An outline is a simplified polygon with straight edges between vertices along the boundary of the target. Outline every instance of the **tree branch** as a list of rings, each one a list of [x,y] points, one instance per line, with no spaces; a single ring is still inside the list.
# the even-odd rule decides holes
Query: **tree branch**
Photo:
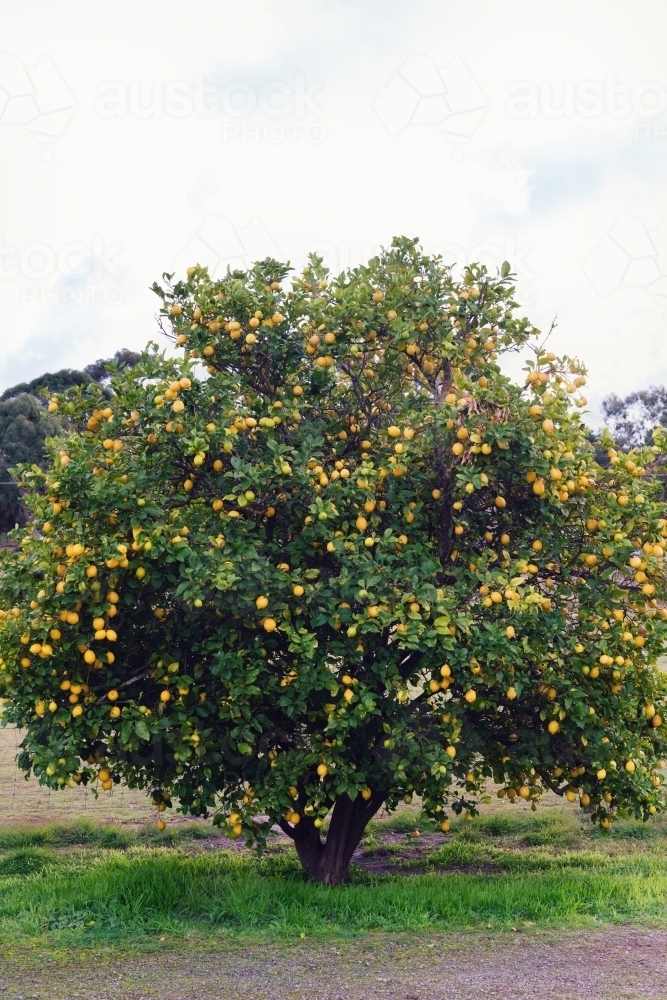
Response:
[[[290,837],[290,839],[295,840],[295,831],[283,817],[278,820],[278,824],[284,833]]]
[[[556,794],[562,797],[566,792],[574,787],[571,781],[560,788],[552,783],[549,777],[539,769],[536,769],[536,772],[542,780],[548,787],[552,791]]]
[[[151,675],[151,671],[145,671],[144,673],[137,675],[122,683],[116,686],[116,690],[120,690],[128,687],[132,684],[140,680],[146,679]],[[95,702],[95,704],[104,704],[107,700],[107,695],[104,695]]]

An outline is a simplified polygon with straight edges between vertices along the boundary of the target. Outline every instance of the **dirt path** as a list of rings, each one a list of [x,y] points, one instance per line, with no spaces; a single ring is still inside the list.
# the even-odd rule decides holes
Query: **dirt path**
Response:
[[[667,1000],[667,929],[614,927],[573,932],[527,930],[515,933],[461,934],[415,938],[405,935],[370,935],[355,941],[245,942],[221,939],[181,943],[157,940],[148,952],[125,954],[116,947],[99,953],[48,956],[5,949],[0,962],[0,997],[7,1000],[251,1000],[451,1000]]]

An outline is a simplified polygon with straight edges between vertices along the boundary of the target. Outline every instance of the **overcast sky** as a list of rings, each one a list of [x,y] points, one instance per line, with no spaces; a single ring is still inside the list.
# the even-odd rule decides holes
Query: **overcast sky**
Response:
[[[426,250],[440,252],[458,265],[476,258],[495,267],[508,258],[518,275],[518,297],[532,321],[546,328],[558,316],[552,349],[581,356],[590,367],[591,424],[603,396],[667,382],[667,6],[663,0],[546,3],[541,0],[438,2],[190,0],[58,0],[25,0],[0,13],[0,388],[66,366],[79,367],[123,347],[138,349],[156,334],[156,299],[148,287],[164,272],[203,262],[220,271],[271,254],[302,268],[307,252],[320,251],[334,271],[362,262],[395,235],[419,236]]]

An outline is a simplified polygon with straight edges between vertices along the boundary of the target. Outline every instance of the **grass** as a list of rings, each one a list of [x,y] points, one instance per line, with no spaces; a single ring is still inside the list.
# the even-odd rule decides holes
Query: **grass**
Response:
[[[183,936],[193,931],[276,936],[354,934],[371,931],[418,932],[523,924],[570,926],[598,922],[642,921],[662,924],[667,916],[667,833],[663,824],[619,823],[614,836],[602,837],[583,827],[575,814],[552,809],[545,815],[499,813],[470,823],[460,823],[451,837],[401,861],[403,874],[374,875],[355,867],[349,886],[329,888],[309,882],[302,875],[293,850],[277,843],[261,859],[245,851],[201,849],[197,841],[203,829],[176,828],[172,846],[152,846],[141,835],[85,823],[0,832],[0,938],[7,940],[54,934],[88,942],[169,933]],[[382,831],[377,829],[372,839],[375,844]]]
[[[357,875],[351,885],[332,889],[302,879],[291,856],[283,855],[259,862],[232,852],[186,856],[172,850],[132,849],[126,852],[102,852],[95,858],[76,853],[64,858],[41,848],[28,848],[8,854],[0,863],[0,936],[5,938],[65,931],[92,938],[171,932],[182,933],[195,928],[222,929],[235,933],[307,934],[356,933],[374,930],[412,932],[486,925],[513,925],[519,922],[567,924],[596,921],[664,920],[667,899],[667,859],[641,856],[619,861],[596,853],[563,855],[557,860],[537,851],[520,863],[507,851],[455,842],[437,852],[440,863],[484,864],[490,862],[502,869],[498,875],[428,874],[414,877]]]
[[[514,838],[521,843],[530,846],[549,845],[572,846],[581,838],[581,824],[576,816],[560,810],[551,810],[543,813],[514,815],[507,813],[498,813],[494,815],[482,815],[467,832],[463,825],[459,824],[460,835],[478,838],[486,835],[493,838]]]
[[[214,832],[209,822],[192,822],[175,825],[160,833],[152,824],[137,828],[114,824],[97,824],[93,820],[82,818],[68,823],[62,820],[50,823],[34,824],[0,825],[0,851],[39,846],[62,847],[81,846],[124,849],[141,844],[149,845],[170,846],[211,837]]]

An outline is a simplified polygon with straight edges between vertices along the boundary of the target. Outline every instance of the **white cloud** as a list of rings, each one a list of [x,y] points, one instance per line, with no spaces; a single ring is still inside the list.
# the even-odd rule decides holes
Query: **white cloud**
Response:
[[[443,247],[457,259],[482,254],[491,263],[514,250],[519,278],[517,296],[544,329],[558,313],[555,348],[581,355],[591,365],[590,398],[596,406],[607,391],[625,392],[667,379],[667,194],[663,161],[667,150],[667,112],[660,109],[666,78],[667,7],[649,0],[609,0],[604,6],[563,0],[557,17],[528,0],[502,6],[491,0],[472,5],[296,0],[280,7],[253,0],[183,5],[173,0],[120,0],[85,6],[36,0],[4,12],[0,70],[0,186],[0,308],[7,336],[0,341],[1,377],[10,382],[67,364],[82,364],[125,345],[135,347],[155,335],[156,300],[149,288],[162,272],[204,261],[217,271],[271,254],[301,266],[309,249],[320,248],[334,268],[358,263],[396,234],[419,235],[428,251]],[[35,245],[56,259],[66,246],[92,246],[100,234],[107,248],[123,246],[113,259],[120,275],[69,283],[58,270],[39,280]],[[124,116],[103,117],[99,95],[110,82],[128,97]],[[510,102],[518,86],[530,97],[527,114]],[[8,249],[31,264],[14,275]],[[144,101],[158,92],[162,111]],[[79,303],[62,299],[73,290],[84,297]],[[246,110],[231,107],[245,95]]]

